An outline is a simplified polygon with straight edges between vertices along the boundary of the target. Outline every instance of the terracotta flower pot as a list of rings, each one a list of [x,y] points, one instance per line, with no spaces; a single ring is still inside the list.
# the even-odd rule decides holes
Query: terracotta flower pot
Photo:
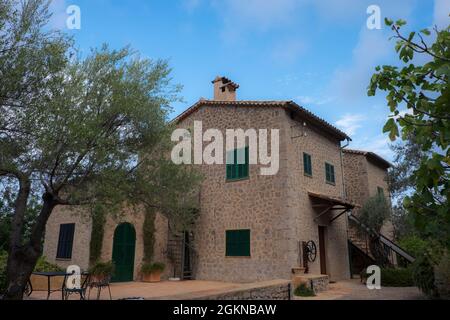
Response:
[[[148,282],[153,283],[160,282],[161,280],[161,271],[155,271],[150,273],[144,274],[143,275],[143,282]]]

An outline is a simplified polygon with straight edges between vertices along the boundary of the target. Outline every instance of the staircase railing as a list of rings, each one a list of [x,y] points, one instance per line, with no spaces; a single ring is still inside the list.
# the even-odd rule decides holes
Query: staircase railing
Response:
[[[362,223],[357,217],[350,213],[349,215],[349,219],[357,224],[364,230],[368,233],[371,234],[374,239],[378,239],[379,243],[379,247],[381,251],[384,251],[384,255],[389,261],[393,261],[393,253],[395,253],[409,262],[412,263],[415,261],[415,258],[409,254],[403,249],[395,243],[387,238],[383,235],[375,231]]]

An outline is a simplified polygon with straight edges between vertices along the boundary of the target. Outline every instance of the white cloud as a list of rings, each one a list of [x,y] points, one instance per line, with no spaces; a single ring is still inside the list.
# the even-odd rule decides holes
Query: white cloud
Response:
[[[437,25],[438,29],[441,29],[447,27],[450,23],[450,16],[449,18],[450,11],[450,0],[435,0],[434,7],[434,16],[433,25]]]
[[[272,56],[275,61],[279,63],[284,63],[288,64],[296,62],[299,56],[304,53],[307,48],[306,44],[302,40],[293,38],[295,39],[287,39],[278,43],[273,50]]]
[[[52,14],[49,24],[51,28],[57,29],[61,30],[66,28],[66,23],[68,16],[66,12],[68,5],[65,0],[55,0],[51,1],[49,9]]]
[[[392,150],[388,147],[391,143],[390,139],[384,135],[379,135],[371,138],[365,137],[354,137],[354,138],[349,147],[350,148],[360,150],[369,151],[373,152],[387,160],[391,162],[394,156]]]
[[[300,95],[302,96],[297,96],[296,99],[297,100],[302,104],[307,105],[324,105],[329,103],[333,101],[335,99],[332,97],[328,97],[324,98],[320,97],[316,97],[307,95]]]
[[[340,119],[335,123],[337,127],[344,131],[346,133],[350,136],[354,136],[358,129],[362,127],[362,122],[367,119],[364,115],[358,114],[346,114]]]
[[[393,54],[392,45],[389,41],[387,36],[382,32],[378,30],[374,31],[363,28],[360,33],[358,42],[353,51],[351,64],[346,66],[341,66],[336,69],[332,78],[329,89],[331,95],[334,95],[346,103],[359,102],[359,99],[366,97],[367,90],[370,80],[371,75],[375,72],[375,67],[385,58]]]

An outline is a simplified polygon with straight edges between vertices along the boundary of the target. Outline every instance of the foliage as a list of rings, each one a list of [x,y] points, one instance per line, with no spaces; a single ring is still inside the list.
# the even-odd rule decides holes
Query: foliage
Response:
[[[434,266],[435,263],[430,259],[429,255],[425,254],[422,254],[416,258],[415,262],[412,264],[412,268],[413,280],[416,285],[422,292],[431,297],[435,297],[437,294],[437,290],[435,285]]]
[[[56,265],[51,263],[46,260],[46,257],[42,256],[38,259],[38,260],[34,270],[36,272],[57,272],[64,271],[64,269]]]
[[[426,42],[431,38],[431,30],[425,29],[405,36],[400,32],[406,23],[403,19],[396,22],[386,19],[386,25],[391,26],[397,40],[395,48],[403,64],[402,68],[387,65],[375,68],[377,72],[373,75],[368,91],[369,96],[374,96],[378,90],[387,92],[387,100],[391,115],[383,130],[388,133],[392,141],[400,137],[405,140],[414,135],[414,140],[423,156],[418,167],[411,176],[415,189],[412,195],[405,197],[403,204],[408,211],[412,214],[414,225],[421,237],[434,240],[444,247],[450,248],[450,206],[449,202],[450,190],[450,89],[448,85],[450,74],[450,27],[440,30],[434,29],[434,41],[431,45]],[[422,65],[415,65],[413,60],[418,53],[427,62]]]
[[[302,283],[295,289],[294,294],[295,296],[306,297],[312,297],[316,296],[316,295],[312,289],[306,285],[307,284]]]
[[[392,199],[392,221],[394,228],[395,238],[399,239],[414,232],[414,228],[413,221],[407,210],[403,207],[403,202],[406,196],[410,195],[415,190],[414,173],[419,167],[422,160],[426,155],[415,141],[415,137],[410,135],[406,140],[390,145],[390,147],[394,154],[394,158],[393,165],[388,172],[388,177],[390,192]]]
[[[92,225],[90,247],[90,264],[94,263],[100,259],[103,241],[104,233],[104,226],[106,221],[105,210],[100,204],[94,206],[91,214],[92,220]]]
[[[379,233],[384,223],[390,216],[391,210],[388,202],[384,195],[376,195],[376,196],[369,198],[365,203],[359,212],[359,219],[362,224],[376,232]]]
[[[413,276],[411,268],[393,268],[389,267],[387,268],[381,268],[381,285],[387,287],[410,287],[414,286]],[[360,274],[361,279],[364,284],[366,284],[369,275],[365,267]]]
[[[0,250],[0,294],[1,294],[6,290],[7,286],[7,272],[6,274],[7,261],[8,255],[6,251],[4,251]]]
[[[98,262],[89,268],[89,271],[90,275],[95,276],[109,276],[113,275],[115,270],[115,266],[113,262],[109,261],[110,262]]]
[[[430,244],[429,243],[418,236],[413,234],[411,234],[400,239],[399,241],[399,245],[410,254],[415,257],[417,257],[421,255],[425,252],[426,252]]]
[[[165,265],[164,263],[156,262],[154,263],[144,263],[141,268],[141,272],[144,274],[149,274],[155,272],[162,272],[164,271],[166,266]]]
[[[144,256],[143,260],[146,264],[151,262],[153,258],[154,251],[155,235],[155,224],[156,214],[153,209],[149,208],[145,214],[143,229]]]
[[[412,270],[409,268],[381,268],[381,285],[385,287],[413,287],[414,283],[412,274]]]
[[[44,0],[5,0],[0,3],[0,112],[0,183],[14,192],[12,217],[18,222],[11,224],[12,256],[19,269],[11,271],[11,282],[18,281],[7,298],[20,299],[23,291],[22,271],[29,274],[42,251],[42,241],[46,223],[56,206],[81,206],[92,209],[100,203],[109,215],[118,212],[125,206],[138,210],[145,206],[154,207],[176,225],[183,226],[193,224],[189,209],[197,206],[195,188],[201,179],[194,169],[173,164],[166,156],[172,145],[170,138],[172,127],[169,123],[170,104],[178,99],[179,86],[172,84],[167,61],[144,59],[129,47],[114,51],[105,45],[84,57],[74,54],[73,43],[63,35],[49,30],[46,25],[49,19],[48,2]],[[38,200],[38,212],[30,224],[30,234],[24,234],[26,213],[30,208],[30,199],[34,194]],[[98,255],[98,248],[94,247],[93,255]]]

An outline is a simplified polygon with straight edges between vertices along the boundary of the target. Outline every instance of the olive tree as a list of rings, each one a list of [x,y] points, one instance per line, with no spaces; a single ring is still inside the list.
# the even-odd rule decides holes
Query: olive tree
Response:
[[[120,210],[124,206],[156,209],[170,219],[178,219],[186,209],[189,213],[195,205],[195,194],[192,190],[200,179],[192,169],[174,165],[166,156],[169,152],[171,127],[168,121],[171,102],[178,98],[179,87],[172,84],[166,61],[143,59],[130,49],[112,50],[106,46],[93,50],[86,58],[73,53],[70,39],[51,31],[43,31],[49,17],[47,1],[38,0],[18,1],[7,0],[0,3],[0,180],[15,191],[10,234],[7,268],[8,287],[4,299],[21,299],[27,281],[42,251],[42,241],[47,221],[57,206],[102,206],[112,212]],[[31,223],[29,233],[23,233],[26,213],[33,204],[31,200],[34,194],[39,194],[38,213]]]

